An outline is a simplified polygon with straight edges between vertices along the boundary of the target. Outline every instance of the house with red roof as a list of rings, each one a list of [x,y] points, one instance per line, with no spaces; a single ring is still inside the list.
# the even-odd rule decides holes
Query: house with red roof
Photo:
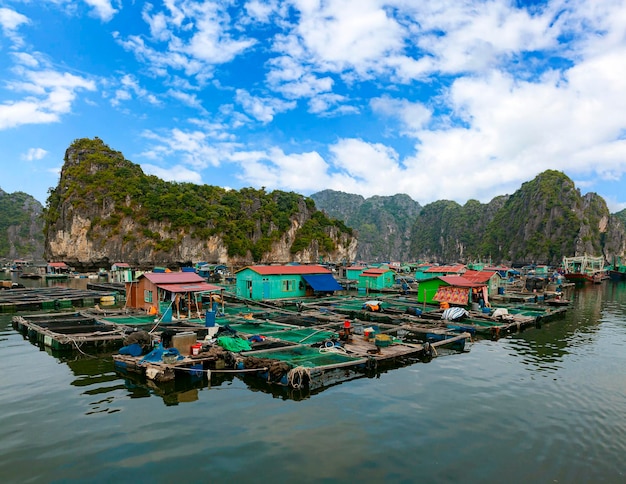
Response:
[[[322,265],[255,265],[246,267],[236,272],[236,294],[241,297],[256,300],[266,300],[286,298],[302,297],[333,293],[344,289],[335,279],[331,271]]]
[[[379,290],[392,287],[395,282],[396,272],[388,267],[381,267],[379,268],[366,268],[358,277],[358,288],[366,291],[373,290]]]
[[[501,285],[502,277],[497,271],[482,269],[484,270],[479,271],[473,270],[467,270],[463,275],[464,278],[473,282],[485,284],[487,286],[488,294],[490,295],[494,295],[498,293],[498,290]]]
[[[194,272],[147,272],[138,276],[136,280],[125,283],[126,293],[126,307],[140,309],[150,313],[164,315],[168,313],[178,316],[182,315],[186,317],[199,316],[202,309],[202,296],[206,293],[213,293],[222,296],[223,288],[206,282],[206,280]]]

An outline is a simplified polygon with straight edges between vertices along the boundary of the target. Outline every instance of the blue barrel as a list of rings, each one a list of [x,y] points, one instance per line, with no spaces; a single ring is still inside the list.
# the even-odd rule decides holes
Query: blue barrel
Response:
[[[206,314],[205,327],[213,327],[215,326],[216,316],[216,312],[212,311],[207,311]]]

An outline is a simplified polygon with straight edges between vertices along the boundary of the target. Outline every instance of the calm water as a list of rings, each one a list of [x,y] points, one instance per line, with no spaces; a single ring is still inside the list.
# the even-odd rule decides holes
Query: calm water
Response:
[[[11,315],[0,315],[0,430],[0,474],[3,482],[340,482],[620,482],[626,482],[626,284],[607,282],[573,291],[574,305],[563,319],[499,340],[474,342],[469,352],[442,356],[431,361],[389,371],[375,378],[363,378],[339,384],[316,394],[293,399],[279,392],[273,394],[234,377],[155,388],[117,376],[110,357],[92,358],[53,355],[31,344],[11,329]]]

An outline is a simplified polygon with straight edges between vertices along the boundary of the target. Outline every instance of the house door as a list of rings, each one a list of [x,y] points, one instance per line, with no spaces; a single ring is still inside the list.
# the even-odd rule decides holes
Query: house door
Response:
[[[270,297],[270,286],[269,279],[265,278],[263,278],[263,299],[269,299]]]

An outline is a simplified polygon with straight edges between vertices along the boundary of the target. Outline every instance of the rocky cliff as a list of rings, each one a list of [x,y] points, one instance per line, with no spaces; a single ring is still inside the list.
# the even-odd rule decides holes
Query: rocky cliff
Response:
[[[43,208],[41,204],[31,196],[23,192],[7,193],[0,189],[0,257],[11,260],[18,258],[34,260],[42,260],[44,249],[44,244],[42,212]]]
[[[359,243],[357,253],[357,258],[364,261],[377,262],[407,260],[411,243],[411,230],[417,216],[420,212],[421,208],[420,204],[405,194],[398,194],[391,196],[374,196],[366,199],[362,196],[331,190],[326,190],[310,195],[318,208],[326,212],[332,217],[342,220],[349,226],[357,230]]]
[[[309,262],[353,260],[356,254],[357,242],[351,230],[341,222],[330,219],[316,209],[313,201],[295,193],[249,189],[229,190],[214,186],[164,182],[156,177],[145,175],[140,168],[97,139],[78,139],[67,149],[58,186],[50,193],[45,214],[45,256],[53,260],[61,260],[80,269],[107,267],[117,261],[129,262],[133,265],[148,268],[158,265],[182,265],[199,261],[217,262],[233,266],[274,262]]]
[[[602,255],[610,262],[615,254],[624,258],[626,248],[625,224],[626,210],[611,216],[604,200],[595,193],[581,194],[571,179],[561,172],[548,170],[523,185],[511,195],[498,196],[486,204],[471,199],[463,205],[453,201],[441,200],[422,206],[405,195],[365,199],[358,195],[326,190],[311,196],[319,207],[358,230],[359,246],[357,256],[365,261],[386,260],[419,260],[445,263],[483,260],[513,264],[541,263],[558,265],[564,256],[584,255]]]

